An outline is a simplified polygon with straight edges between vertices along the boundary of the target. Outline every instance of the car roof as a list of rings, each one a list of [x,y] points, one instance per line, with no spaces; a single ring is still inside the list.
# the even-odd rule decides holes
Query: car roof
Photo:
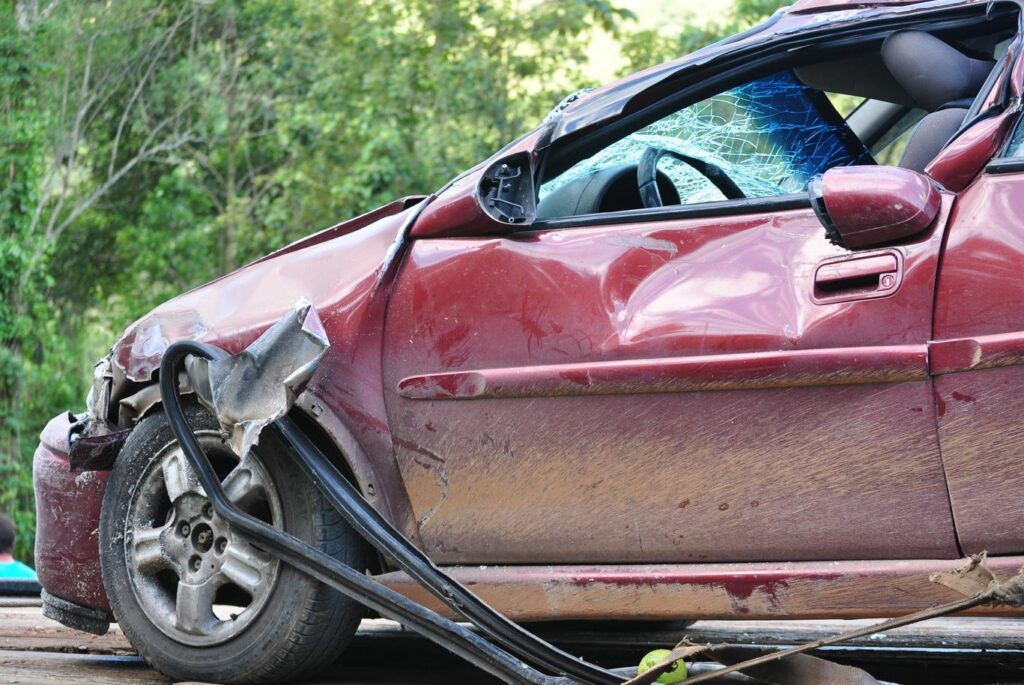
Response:
[[[928,0],[799,0],[785,10],[792,14],[805,13],[813,13],[825,11],[832,11],[855,8],[853,9],[922,4]]]
[[[795,4],[781,9],[766,21],[748,30],[671,61],[651,67],[584,94],[563,109],[551,124],[550,142],[622,114],[632,99],[636,96],[688,67],[708,63],[740,47],[751,47],[810,30],[846,26],[868,20],[898,16],[905,13],[935,10],[986,4],[989,0],[798,0]]]

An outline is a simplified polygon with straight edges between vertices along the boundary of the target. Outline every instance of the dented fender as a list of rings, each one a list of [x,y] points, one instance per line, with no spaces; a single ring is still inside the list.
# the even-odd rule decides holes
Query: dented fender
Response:
[[[156,406],[155,374],[166,347],[175,340],[189,339],[214,345],[236,355],[304,298],[319,312],[332,346],[321,361],[320,369],[310,380],[298,404],[333,437],[348,433],[366,457],[363,464],[348,463],[370,500],[408,535],[416,535],[392,452],[390,433],[384,408],[380,352],[384,310],[390,288],[393,262],[410,218],[420,207],[418,197],[394,202],[359,219],[365,223],[354,230],[343,224],[294,244],[219,279],[166,302],[130,326],[113,347],[107,367],[97,372],[99,389],[94,389],[93,397],[106,399],[106,405],[91,410],[93,418],[126,429]],[[353,445],[336,444],[349,460]],[[300,401],[308,394],[315,402]]]

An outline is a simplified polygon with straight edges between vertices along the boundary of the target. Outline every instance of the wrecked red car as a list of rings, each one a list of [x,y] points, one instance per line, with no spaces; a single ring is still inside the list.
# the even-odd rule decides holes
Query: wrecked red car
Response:
[[[323,231],[164,304],[131,326],[96,367],[86,415],[60,415],[47,426],[35,457],[38,569],[48,615],[77,627],[101,632],[115,618],[144,657],[177,679],[270,681],[314,671],[336,659],[364,613],[358,603],[274,560],[214,516],[168,429],[156,383],[162,352],[176,339],[194,339],[239,352],[303,297],[315,305],[332,345],[290,415],[382,515],[453,576],[513,620],[877,617],[903,614],[949,598],[926,577],[984,549],[997,573],[1024,567],[1021,417],[1024,406],[1024,128],[1018,125],[1024,81],[1020,8],[1014,1],[802,0],[761,26],[688,56],[566,100],[542,125],[430,196],[405,198]],[[430,607],[444,608],[407,575],[374,554],[268,442],[239,462],[211,416],[196,405],[190,419],[234,503]]]

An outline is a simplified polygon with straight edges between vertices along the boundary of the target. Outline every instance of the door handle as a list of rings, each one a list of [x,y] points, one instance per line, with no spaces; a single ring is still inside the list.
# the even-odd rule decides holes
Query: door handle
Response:
[[[831,260],[820,265],[815,272],[812,299],[818,303],[828,303],[861,299],[870,299],[884,297],[892,294],[898,290],[902,280],[902,260],[897,252]]]

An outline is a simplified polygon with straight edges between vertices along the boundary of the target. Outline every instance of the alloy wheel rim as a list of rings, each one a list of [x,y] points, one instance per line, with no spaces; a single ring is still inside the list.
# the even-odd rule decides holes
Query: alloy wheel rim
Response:
[[[273,592],[279,572],[280,562],[232,530],[231,526],[216,513],[178,444],[174,441],[151,461],[132,495],[125,526],[125,556],[133,590],[143,612],[160,631],[176,641],[192,646],[210,646],[228,641],[249,627],[264,609]],[[220,475],[225,493],[235,506],[280,529],[283,517],[279,494],[269,474],[253,451],[240,461],[221,437],[215,431],[199,431],[196,437]]]

